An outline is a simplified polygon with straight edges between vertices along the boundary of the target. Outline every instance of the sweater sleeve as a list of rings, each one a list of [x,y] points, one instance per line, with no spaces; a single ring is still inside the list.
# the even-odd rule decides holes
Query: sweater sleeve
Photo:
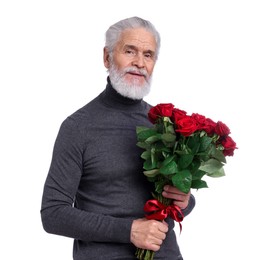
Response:
[[[186,216],[191,213],[191,212],[195,206],[196,200],[195,202],[195,198],[193,194],[191,194],[188,206],[183,210],[182,211],[183,215]]]
[[[54,146],[51,164],[45,183],[43,193],[41,208],[41,218],[43,226],[46,232],[69,237],[86,241],[105,242],[112,242],[129,243],[132,220],[114,217],[81,210],[74,207],[75,196],[79,185],[83,169],[83,139],[74,120],[67,118],[61,126],[57,137]]]

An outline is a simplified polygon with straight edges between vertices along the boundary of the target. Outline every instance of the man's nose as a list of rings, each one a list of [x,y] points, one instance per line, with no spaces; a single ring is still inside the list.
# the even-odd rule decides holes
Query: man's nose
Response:
[[[143,54],[139,54],[138,52],[137,56],[136,54],[132,62],[132,65],[137,67],[140,68],[144,68],[145,66],[145,62]]]

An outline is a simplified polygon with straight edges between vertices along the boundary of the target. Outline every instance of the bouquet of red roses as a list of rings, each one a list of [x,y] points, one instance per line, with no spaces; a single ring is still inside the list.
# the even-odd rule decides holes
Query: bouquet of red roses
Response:
[[[197,113],[189,115],[183,110],[176,108],[170,103],[161,103],[151,108],[148,114],[149,120],[154,124],[151,128],[140,126],[137,127],[138,146],[144,149],[141,156],[144,160],[144,173],[147,177],[149,181],[154,182],[155,188],[153,195],[154,199],[146,202],[144,209],[147,214],[146,218],[151,219],[162,220],[169,216],[180,223],[184,217],[179,207],[173,205],[172,200],[164,198],[161,194],[165,185],[173,185],[183,192],[188,193],[191,188],[196,189],[204,188],[208,187],[206,181],[202,179],[204,176],[219,177],[226,175],[223,168],[226,162],[225,156],[233,156],[236,144],[230,136],[230,129],[221,121],[215,122],[211,119]],[[150,260],[155,256],[153,251],[138,248],[136,252],[137,258],[141,260]]]

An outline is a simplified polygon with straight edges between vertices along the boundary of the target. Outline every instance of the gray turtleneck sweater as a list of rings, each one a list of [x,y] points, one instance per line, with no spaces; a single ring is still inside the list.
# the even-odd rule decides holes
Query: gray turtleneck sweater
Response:
[[[119,95],[112,87],[108,77],[108,83],[106,89],[92,101],[65,119],[61,126],[55,142],[52,159],[48,175],[45,183],[42,201],[41,214],[43,226],[47,232],[74,238],[73,259],[78,260],[95,260],[114,259],[121,260],[136,259],[134,255],[136,248],[130,241],[130,231],[133,220],[144,216],[143,208],[146,201],[152,199],[151,192],[153,188],[150,183],[143,174],[143,162],[140,156],[142,151],[137,147],[136,126],[151,126],[147,114],[150,108],[149,104],[142,100],[132,100]],[[170,227],[166,238],[160,249],[155,255],[155,259],[167,259],[171,260],[182,259],[173,229],[175,222],[168,217],[167,221]],[[185,216],[190,213],[196,201],[192,195],[188,208],[183,211]]]

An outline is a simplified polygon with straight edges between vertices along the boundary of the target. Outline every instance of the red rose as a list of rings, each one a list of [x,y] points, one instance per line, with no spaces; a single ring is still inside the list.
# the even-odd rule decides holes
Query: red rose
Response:
[[[175,122],[181,119],[186,116],[187,112],[183,110],[177,109],[179,108],[174,108],[172,112],[172,116],[171,118],[172,122]]]
[[[151,108],[148,113],[148,117],[151,123],[152,121],[153,125],[159,117],[170,117],[172,116],[172,112],[174,107],[174,105],[170,103],[161,103]]]
[[[203,130],[209,135],[213,135],[214,133],[215,128],[216,126],[216,122],[215,122],[209,118],[206,118],[205,125],[203,126]]]
[[[202,130],[204,126],[206,121],[206,117],[197,113],[194,113],[190,116],[197,122],[197,126],[198,130]]]
[[[206,117],[197,113],[194,113],[190,116],[193,118],[197,121],[198,127],[197,131],[198,130],[204,130],[208,135],[212,135],[214,132],[215,126],[216,128],[216,123],[212,120],[210,118],[206,118]]]
[[[234,154],[234,150],[237,149],[236,144],[234,141],[230,136],[227,136],[221,140],[221,143],[224,148],[223,152],[224,156],[233,156]]]
[[[184,118],[180,119],[179,120],[175,122],[176,128],[176,130],[175,131],[180,133],[181,134],[186,137],[189,136],[196,131],[198,126],[196,120],[195,120],[190,116],[185,116]]]
[[[223,123],[220,121],[218,121],[215,128],[215,133],[220,136],[228,136],[226,135],[230,134],[230,130],[227,125]]]

